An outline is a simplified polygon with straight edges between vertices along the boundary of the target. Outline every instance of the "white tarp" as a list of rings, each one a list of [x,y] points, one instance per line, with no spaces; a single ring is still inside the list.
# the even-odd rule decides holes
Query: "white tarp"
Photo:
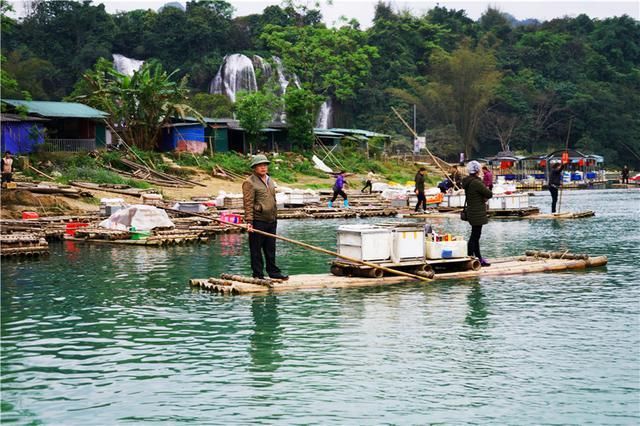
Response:
[[[332,169],[327,166],[322,160],[315,155],[312,155],[312,160],[316,169],[318,169],[327,173],[333,173]]]
[[[143,205],[133,205],[129,207],[116,212],[99,224],[100,227],[110,229],[127,230],[132,227],[140,231],[147,231],[152,229],[161,227],[163,228],[168,227],[173,228],[175,225],[169,218],[166,211],[153,206]]]

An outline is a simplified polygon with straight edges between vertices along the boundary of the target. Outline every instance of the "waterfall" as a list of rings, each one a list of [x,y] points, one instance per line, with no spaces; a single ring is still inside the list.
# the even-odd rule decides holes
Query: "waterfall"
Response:
[[[241,54],[226,55],[218,72],[210,85],[210,93],[220,94],[224,94],[233,102],[235,102],[237,93],[241,91],[257,91],[257,84],[254,66],[252,60],[246,56]]]
[[[268,81],[272,77],[273,72],[271,64],[258,55],[254,55],[252,59],[253,65],[257,75],[256,75],[258,82],[258,87],[259,87]],[[256,72],[260,69],[260,73]]]
[[[272,58],[276,65],[276,73],[280,89],[277,95],[284,96],[284,95],[289,84],[289,80],[287,78],[285,74],[284,67],[282,61],[279,57],[274,56]]]
[[[115,70],[125,75],[132,76],[135,71],[138,71],[144,62],[145,61],[140,60],[132,59],[120,54],[112,54],[113,62]]]
[[[332,99],[328,98],[321,106],[317,118],[316,123],[316,127],[322,129],[327,129],[333,127],[333,110]]]
[[[210,84],[209,92],[216,94],[225,94],[232,102],[236,102],[236,96],[239,91],[256,91],[270,80],[275,78],[277,85],[275,92],[277,96],[284,98],[288,86],[292,84],[299,89],[301,86],[297,75],[287,73],[281,59],[276,56],[272,56],[273,67],[270,62],[259,56],[255,55],[251,58],[241,54],[226,55],[216,75]],[[284,107],[274,114],[273,121],[285,123],[286,118]]]

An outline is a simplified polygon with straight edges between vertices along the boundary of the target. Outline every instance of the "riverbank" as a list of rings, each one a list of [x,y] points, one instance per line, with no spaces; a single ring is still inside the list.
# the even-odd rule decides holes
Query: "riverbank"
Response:
[[[221,193],[240,193],[243,179],[250,172],[249,157],[234,153],[217,154],[211,157],[188,154],[164,154],[137,151],[126,155],[118,152],[37,154],[16,162],[18,169],[14,176],[14,180],[41,184],[70,185],[78,181],[99,184],[116,185],[119,189],[130,188],[153,191],[161,194],[165,200],[174,201],[189,200],[195,197],[212,198]],[[79,214],[97,212],[100,198],[122,198],[128,203],[140,202],[137,195],[130,196],[120,192],[111,192],[107,189],[85,189],[92,197],[69,197],[62,194],[31,194],[16,196],[8,191],[3,191],[1,218],[16,218],[25,210],[34,210],[41,215]],[[355,152],[338,153],[331,164],[336,171],[343,168],[351,174],[346,181],[351,189],[360,189],[370,169],[375,172],[379,181],[404,184],[412,180],[418,167],[411,162],[399,160],[385,161],[367,158],[362,154]],[[270,173],[279,186],[303,189],[330,189],[334,181],[333,176],[314,168],[310,159],[313,154],[285,153],[271,156]],[[159,184],[146,174],[131,170],[130,161],[176,179],[181,179],[193,182],[179,185]],[[441,178],[436,168],[427,173],[427,183],[434,186]]]

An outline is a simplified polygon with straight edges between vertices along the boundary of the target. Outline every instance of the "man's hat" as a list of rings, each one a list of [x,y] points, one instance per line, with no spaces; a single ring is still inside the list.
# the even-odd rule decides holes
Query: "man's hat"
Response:
[[[270,164],[270,162],[265,155],[259,154],[254,156],[250,165],[251,169],[252,168],[260,164]]]

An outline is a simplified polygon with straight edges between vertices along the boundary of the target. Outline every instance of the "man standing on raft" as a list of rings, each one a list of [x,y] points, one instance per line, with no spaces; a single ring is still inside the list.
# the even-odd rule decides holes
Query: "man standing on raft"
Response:
[[[242,186],[245,217],[249,233],[249,243],[253,278],[264,279],[264,273],[263,252],[266,263],[266,270],[271,279],[287,280],[288,276],[282,273],[276,264],[276,239],[253,232],[257,230],[276,235],[277,227],[277,213],[275,184],[268,174],[268,165],[270,161],[263,155],[255,155],[251,163],[253,173],[244,181]]]
[[[556,208],[558,197],[558,193],[559,189],[562,184],[562,172],[564,168],[564,164],[556,163],[552,166],[549,179],[548,188],[552,198],[551,211],[552,215],[556,213]]]

